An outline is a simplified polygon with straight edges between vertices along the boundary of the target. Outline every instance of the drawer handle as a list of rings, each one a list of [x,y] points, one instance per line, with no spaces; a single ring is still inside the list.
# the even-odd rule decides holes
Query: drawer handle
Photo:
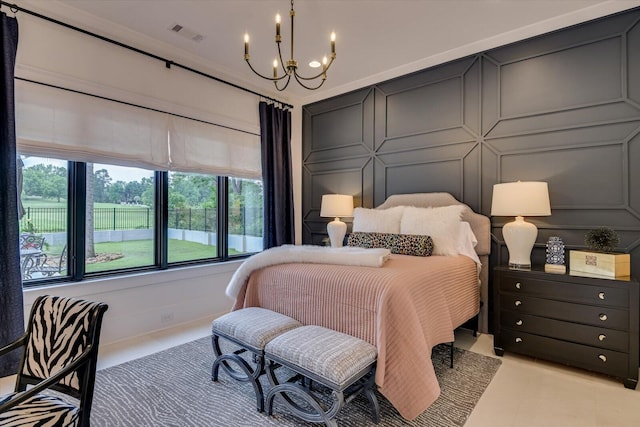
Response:
[[[607,357],[605,355],[601,354],[597,357],[603,362],[606,363],[607,359]]]
[[[604,334],[600,334],[598,337],[599,341],[604,341],[606,339],[606,335]]]
[[[518,337],[516,339],[515,337],[515,342],[517,343],[521,343],[523,341],[522,338]]]
[[[523,325],[523,321],[521,320],[519,320],[514,323],[518,326],[522,326]]]
[[[598,293],[598,297],[600,300],[604,300],[605,298],[605,292],[600,292]]]
[[[609,317],[605,314],[603,313],[599,315],[599,319],[602,321],[606,321],[608,318]]]
[[[521,305],[523,303],[519,300],[516,300],[515,302],[515,306],[517,307]]]
[[[519,282],[515,283],[516,290],[517,289],[521,289],[521,284],[522,283]]]

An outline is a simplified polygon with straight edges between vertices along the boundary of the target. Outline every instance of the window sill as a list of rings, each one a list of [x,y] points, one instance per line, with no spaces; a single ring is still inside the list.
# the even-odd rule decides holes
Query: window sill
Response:
[[[70,297],[83,297],[116,292],[173,282],[177,283],[199,278],[219,275],[232,274],[246,258],[217,263],[203,264],[160,270],[148,271],[123,275],[106,276],[87,279],[79,282],[64,282],[41,286],[24,288],[23,293],[25,306],[30,306],[37,296],[55,292]]]

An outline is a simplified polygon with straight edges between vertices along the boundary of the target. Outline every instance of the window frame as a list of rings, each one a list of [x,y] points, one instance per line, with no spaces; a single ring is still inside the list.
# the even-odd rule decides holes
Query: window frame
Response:
[[[86,162],[67,161],[68,179],[67,210],[67,242],[68,252],[67,275],[61,276],[23,280],[23,288],[31,288],[60,283],[77,282],[99,277],[116,276],[148,271],[159,271],[193,265],[202,265],[246,258],[256,252],[229,255],[228,237],[229,223],[228,211],[229,189],[229,178],[225,176],[217,176],[217,247],[217,256],[209,258],[168,263],[168,205],[169,171],[154,171],[154,265],[87,273],[85,269],[86,198]]]

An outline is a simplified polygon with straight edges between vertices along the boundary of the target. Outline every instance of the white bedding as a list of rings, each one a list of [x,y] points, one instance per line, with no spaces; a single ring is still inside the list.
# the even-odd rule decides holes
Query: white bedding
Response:
[[[339,248],[307,245],[298,246],[294,245],[284,245],[279,247],[275,247],[256,254],[246,259],[235,272],[226,289],[226,295],[235,300],[238,294],[252,272],[258,269],[273,265],[288,263],[306,263],[329,264],[371,267],[381,267],[389,258],[391,253],[389,249],[379,248],[368,249],[357,247],[343,247]]]

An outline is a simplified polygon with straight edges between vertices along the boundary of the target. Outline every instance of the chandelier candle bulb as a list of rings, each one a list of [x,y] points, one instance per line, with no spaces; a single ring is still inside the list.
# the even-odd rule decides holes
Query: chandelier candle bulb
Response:
[[[255,69],[250,62],[249,49],[248,45],[249,41],[248,33],[245,33],[245,53],[244,58],[252,72],[263,79],[272,81],[277,91],[284,91],[288,86],[292,78],[297,81],[299,85],[308,90],[315,90],[321,87],[324,83],[326,79],[326,74],[331,67],[336,57],[335,50],[335,32],[331,32],[331,55],[329,60],[325,62],[323,69],[314,75],[308,76],[304,76],[299,73],[298,66],[298,62],[295,58],[294,53],[294,19],[295,15],[294,6],[294,0],[290,0],[291,2],[290,17],[291,21],[290,36],[290,55],[289,60],[285,62],[282,56],[281,47],[281,16],[278,12],[275,17],[276,21],[276,45],[279,58],[278,65],[274,64],[273,73],[273,77],[269,74],[262,74]],[[319,67],[320,63],[314,61],[309,65],[313,68]],[[278,76],[277,67],[282,67],[283,71],[283,76]],[[315,81],[315,85],[311,82]]]
[[[277,66],[278,64],[276,59],[274,59],[273,64],[273,74],[274,78],[277,78]]]

